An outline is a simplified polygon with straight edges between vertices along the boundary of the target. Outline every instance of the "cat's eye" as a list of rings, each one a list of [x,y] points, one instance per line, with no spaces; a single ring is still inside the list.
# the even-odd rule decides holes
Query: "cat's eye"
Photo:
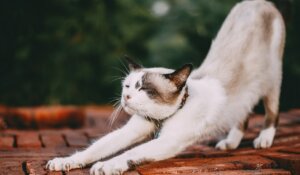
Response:
[[[129,85],[125,85],[126,89],[127,88],[131,87]]]
[[[143,87],[141,87],[140,89],[139,87],[139,91],[143,90],[147,90],[147,88]]]
[[[141,86],[139,82],[138,81],[135,85],[136,90],[137,89]]]

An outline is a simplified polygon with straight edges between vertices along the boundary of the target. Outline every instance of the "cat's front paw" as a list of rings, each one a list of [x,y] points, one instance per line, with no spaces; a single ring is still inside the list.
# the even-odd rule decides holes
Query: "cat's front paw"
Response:
[[[129,167],[128,166],[127,161],[123,161],[119,160],[120,161],[108,160],[110,161],[102,162],[98,162],[93,165],[90,170],[90,175],[122,175],[123,173],[123,172],[127,171]]]
[[[51,171],[68,171],[72,169],[81,168],[82,168],[86,165],[81,162],[80,161],[70,157],[65,157],[67,158],[55,158],[51,160],[50,159],[46,165],[46,169],[50,170]]]
[[[215,147],[216,149],[223,150],[231,150],[236,149],[239,145],[240,142],[238,140],[232,141],[226,139],[222,139],[224,140],[219,141]]]

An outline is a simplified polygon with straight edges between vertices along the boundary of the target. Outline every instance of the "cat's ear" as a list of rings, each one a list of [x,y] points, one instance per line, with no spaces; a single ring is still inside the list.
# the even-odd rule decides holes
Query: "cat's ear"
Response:
[[[185,64],[185,65],[178,69],[172,73],[168,74],[164,74],[165,77],[175,84],[178,89],[180,89],[185,85],[186,81],[190,74],[193,68],[193,65],[191,64]]]
[[[124,59],[125,59],[128,65],[130,71],[133,71],[143,68],[141,65],[133,61],[129,56],[125,55],[124,54]]]

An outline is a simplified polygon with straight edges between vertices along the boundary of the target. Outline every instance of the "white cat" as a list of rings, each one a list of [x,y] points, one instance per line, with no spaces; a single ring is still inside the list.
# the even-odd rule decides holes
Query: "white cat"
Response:
[[[266,111],[265,127],[254,141],[254,148],[266,148],[271,147],[275,133],[275,128],[278,122],[278,110],[282,71],[282,59],[285,37],[285,29],[283,19],[272,3],[262,0],[253,0],[240,2],[232,10],[226,19],[212,45],[206,59],[200,67],[192,72],[192,66],[188,64],[175,71],[170,69],[162,68],[144,68],[130,60],[129,66],[131,71],[124,81],[121,102],[122,106],[132,117],[125,126],[101,138],[85,150],[64,158],[56,158],[48,162],[47,166],[48,170],[67,170],[83,167],[94,162],[89,174],[100,175],[120,174],[129,169],[144,162],[162,160],[175,156],[189,146],[198,141],[202,141],[229,130],[227,138],[219,142],[216,147],[223,150],[237,148],[242,138],[246,126],[247,116],[257,102],[262,98]],[[106,161],[101,160],[129,146],[142,141],[159,128],[159,136]]]

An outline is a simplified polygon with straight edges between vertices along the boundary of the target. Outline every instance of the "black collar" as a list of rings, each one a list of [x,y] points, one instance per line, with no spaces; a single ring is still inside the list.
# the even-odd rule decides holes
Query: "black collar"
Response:
[[[180,109],[182,109],[185,104],[188,97],[189,97],[188,89],[187,85],[185,89],[185,94],[183,96],[181,100],[181,102],[177,110],[171,115],[170,116],[163,119],[157,119],[147,116],[144,117],[147,121],[152,122],[155,124],[156,130],[154,133],[154,137],[157,138],[160,130],[164,121],[170,118],[176,114]]]

